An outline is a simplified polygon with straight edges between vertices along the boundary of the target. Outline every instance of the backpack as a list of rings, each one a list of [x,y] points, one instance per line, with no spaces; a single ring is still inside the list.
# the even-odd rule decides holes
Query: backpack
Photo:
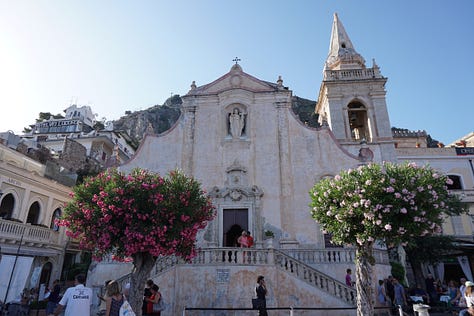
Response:
[[[119,316],[136,316],[136,315],[128,301],[124,298],[123,304],[121,306],[119,312]]]

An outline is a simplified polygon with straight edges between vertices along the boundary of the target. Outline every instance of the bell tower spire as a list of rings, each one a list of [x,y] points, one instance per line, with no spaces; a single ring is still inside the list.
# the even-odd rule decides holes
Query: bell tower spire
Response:
[[[361,69],[365,68],[365,60],[361,55],[357,53],[343,25],[339,19],[336,12],[334,16],[332,28],[330,44],[328,56],[326,62],[326,68],[333,70],[350,69]]]
[[[328,56],[324,66],[323,77],[315,112],[319,114],[319,123],[330,128],[338,141],[345,147],[360,146],[361,143],[365,143],[369,146],[379,147],[380,157],[385,161],[393,161],[395,156],[393,140],[386,102],[386,93],[385,86],[387,79],[383,77],[377,64],[373,61],[373,66],[367,69],[364,59],[356,50],[337,14],[334,15]]]

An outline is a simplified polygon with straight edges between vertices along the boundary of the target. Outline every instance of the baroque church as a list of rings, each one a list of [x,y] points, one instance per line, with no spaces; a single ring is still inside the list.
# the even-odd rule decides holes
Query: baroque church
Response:
[[[160,135],[147,134],[135,156],[119,168],[127,173],[137,166],[164,174],[176,168],[182,169],[185,173],[198,179],[212,197],[217,209],[217,218],[207,229],[201,241],[201,246],[218,247],[235,246],[235,234],[244,229],[249,230],[257,241],[262,241],[266,230],[273,231],[282,247],[324,247],[324,238],[317,224],[311,220],[308,208],[310,188],[320,179],[337,174],[343,169],[354,168],[370,161],[396,161],[395,149],[385,99],[385,80],[375,62],[369,69],[363,57],[357,53],[339,19],[335,15],[329,55],[324,67],[324,78],[321,85],[316,110],[319,115],[320,128],[311,128],[302,123],[291,109],[292,91],[283,85],[281,77],[274,83],[261,80],[245,72],[238,63],[234,64],[228,73],[208,84],[198,86],[193,82],[190,90],[183,98],[183,115],[171,129]],[[237,226],[241,230],[236,232],[232,228]]]
[[[157,136],[149,129],[134,157],[120,167],[121,171],[128,172],[137,167],[145,168],[163,175],[177,168],[198,180],[212,198],[217,214],[198,238],[198,245],[201,249],[192,273],[185,266],[175,265],[153,276],[164,293],[171,291],[175,314],[184,306],[221,306],[244,307],[249,304],[255,280],[258,274],[266,275],[267,284],[271,284],[268,306],[328,306],[350,307],[355,305],[353,289],[343,283],[346,268],[354,266],[354,253],[352,249],[335,248],[310,216],[308,192],[315,183],[325,177],[332,177],[344,169],[354,168],[370,162],[397,161],[385,97],[385,79],[374,61],[370,68],[356,50],[337,15],[335,14],[328,58],[324,64],[323,77],[315,110],[319,116],[320,127],[312,128],[300,121],[291,109],[292,91],[284,85],[281,76],[274,82],[265,81],[246,73],[237,61],[230,71],[214,81],[200,86],[193,82],[188,93],[182,97],[182,116],[171,129]],[[244,254],[236,247],[236,239],[245,229],[254,236],[256,248]],[[376,279],[385,277],[391,273],[386,251],[380,249],[377,253]],[[275,237],[269,247],[265,240],[270,230]],[[196,292],[203,295],[192,296]]]
[[[394,162],[413,161],[420,165],[428,164],[448,175],[453,181],[451,189],[468,204],[471,213],[447,218],[442,233],[453,236],[464,252],[442,262],[435,267],[424,265],[424,274],[430,273],[442,280],[459,279],[460,274],[472,281],[474,216],[474,147],[472,132],[451,147],[430,148],[426,146],[426,133],[391,129],[386,102],[385,78],[374,60],[370,66],[356,50],[337,15],[334,15],[328,58],[321,62],[323,74],[315,108],[319,121],[318,127],[310,127],[299,119],[292,109],[293,94],[280,77],[271,82],[257,78],[246,72],[236,59],[230,70],[211,83],[200,85],[193,82],[189,91],[182,98],[182,111],[178,121],[166,131],[157,135],[150,127],[133,157],[118,168],[126,173],[139,166],[161,174],[178,169],[197,179],[212,199],[217,215],[197,237],[198,252],[191,264],[172,257],[160,257],[150,276],[160,287],[166,306],[163,316],[184,314],[186,308],[201,308],[199,315],[234,315],[227,309],[246,308],[250,310],[234,310],[235,315],[255,315],[250,311],[256,278],[264,274],[268,289],[267,307],[282,309],[270,311],[272,315],[288,315],[291,306],[299,308],[298,315],[328,315],[328,311],[318,311],[313,308],[340,308],[330,311],[330,315],[355,315],[355,290],[343,282],[347,267],[354,270],[355,252],[350,246],[336,247],[310,216],[310,189],[318,180],[336,175],[342,170],[373,162],[390,161]],[[14,262],[21,268],[10,277],[0,276],[0,299],[14,297],[24,285],[31,287],[48,284],[47,280],[59,277],[64,262],[75,261],[81,254],[76,244],[65,237],[63,228],[56,227],[53,220],[67,201],[69,188],[45,177],[45,165],[20,157],[18,153],[0,144],[0,244],[2,253],[0,268],[16,271]],[[100,293],[105,280],[117,279],[124,285],[128,282],[132,264],[105,260],[90,265],[87,285]],[[84,144],[81,150],[95,153],[103,161],[112,156],[114,147],[120,149],[119,140],[99,146],[91,142],[80,132],[74,140]],[[374,251],[375,263],[373,280],[383,279],[392,273],[386,248]],[[244,229],[254,237],[255,246],[244,250],[237,246],[237,238]],[[123,147],[124,159],[133,152]],[[222,308],[212,312],[205,308]]]

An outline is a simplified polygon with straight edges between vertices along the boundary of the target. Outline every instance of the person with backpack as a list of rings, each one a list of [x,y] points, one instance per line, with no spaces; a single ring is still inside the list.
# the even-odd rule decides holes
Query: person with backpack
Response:
[[[105,316],[120,316],[120,309],[125,300],[124,295],[120,292],[120,287],[117,281],[113,280],[107,284],[106,293],[107,294],[106,301],[106,309]]]

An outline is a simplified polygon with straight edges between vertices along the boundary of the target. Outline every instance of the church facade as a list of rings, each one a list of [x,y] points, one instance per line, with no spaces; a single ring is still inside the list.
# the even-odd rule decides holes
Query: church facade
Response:
[[[344,169],[354,168],[371,161],[395,161],[396,157],[385,98],[385,78],[381,75],[377,65],[367,69],[364,59],[356,52],[339,19],[335,16],[330,52],[325,68],[317,106],[321,127],[317,128],[308,127],[297,118],[291,108],[292,92],[284,86],[281,77],[273,83],[258,79],[245,72],[239,64],[233,65],[229,72],[209,84],[198,86],[193,83],[189,92],[183,98],[183,114],[179,121],[166,133],[159,135],[147,134],[135,156],[119,168],[127,173],[137,166],[164,174],[176,168],[199,180],[212,197],[217,209],[217,217],[209,226],[201,241],[203,246],[236,246],[235,239],[242,229],[249,230],[257,242],[262,241],[266,230],[273,231],[281,247],[324,247],[324,237],[317,224],[311,219],[309,211],[309,190],[321,178],[333,176]]]
[[[191,266],[160,259],[151,277],[159,284],[162,292],[169,297],[170,314],[181,312],[185,306],[244,307],[249,305],[256,276],[265,274],[270,290],[267,299],[269,306],[328,307],[350,308],[331,314],[354,315],[354,289],[345,285],[343,277],[347,268],[354,268],[354,253],[350,247],[336,248],[311,217],[309,191],[314,184],[325,177],[332,177],[343,170],[369,163],[415,161],[419,164],[430,164],[451,176],[459,186],[452,188],[474,209],[472,200],[473,174],[468,167],[469,156],[458,157],[454,148],[419,148],[419,133],[396,135],[392,132],[386,104],[386,80],[374,60],[370,67],[355,48],[337,15],[333,22],[329,53],[323,67],[323,78],[315,106],[319,119],[319,127],[313,128],[300,121],[291,108],[293,95],[280,76],[273,83],[248,75],[236,61],[229,71],[211,83],[199,86],[194,82],[183,100],[181,117],[171,129],[157,136],[149,129],[136,154],[119,168],[126,173],[138,167],[164,174],[178,168],[199,181],[212,198],[218,215],[198,237],[199,254]],[[445,233],[468,239],[473,234],[471,215],[447,219],[443,229]],[[432,273],[441,278],[461,273],[471,278],[470,258],[459,258],[457,267],[446,265],[446,273],[427,267],[426,273]],[[386,278],[391,272],[386,250],[377,248],[374,280]],[[238,249],[237,238],[244,229],[255,238],[255,248],[244,251]],[[265,238],[273,234],[270,244]],[[408,149],[410,142],[417,145]],[[319,315],[315,310],[310,315]]]
[[[264,81],[249,74],[236,62],[227,73],[210,83],[199,86],[194,82],[183,100],[181,117],[171,129],[157,136],[150,129],[136,153],[128,162],[120,166],[120,171],[127,172],[139,167],[163,174],[178,168],[199,181],[212,198],[217,214],[200,235],[197,241],[201,251],[192,271],[186,266],[177,265],[166,269],[160,264],[152,276],[160,285],[163,293],[169,290],[175,314],[185,306],[205,306],[244,307],[249,304],[252,293],[251,287],[258,274],[266,275],[272,289],[268,297],[269,304],[276,306],[317,306],[354,307],[354,289],[345,285],[344,276],[347,268],[355,269],[353,249],[335,248],[311,217],[309,208],[311,187],[322,178],[334,176],[344,169],[354,168],[370,162],[393,161],[397,160],[385,98],[385,79],[376,64],[367,67],[364,59],[357,53],[337,15],[335,14],[329,55],[324,67],[324,76],[315,108],[319,116],[320,127],[312,128],[300,121],[291,108],[293,95],[291,90],[284,86],[281,76],[274,82]],[[386,251],[378,250],[375,279],[385,277],[391,273]],[[255,248],[245,252],[238,250],[236,240],[243,230],[249,231],[255,240]],[[272,244],[268,246],[265,239],[271,230],[274,236]],[[202,295],[194,296],[196,286]],[[315,285],[313,280],[325,280]],[[324,284],[332,284],[327,289]],[[297,271],[306,271],[304,275]]]

